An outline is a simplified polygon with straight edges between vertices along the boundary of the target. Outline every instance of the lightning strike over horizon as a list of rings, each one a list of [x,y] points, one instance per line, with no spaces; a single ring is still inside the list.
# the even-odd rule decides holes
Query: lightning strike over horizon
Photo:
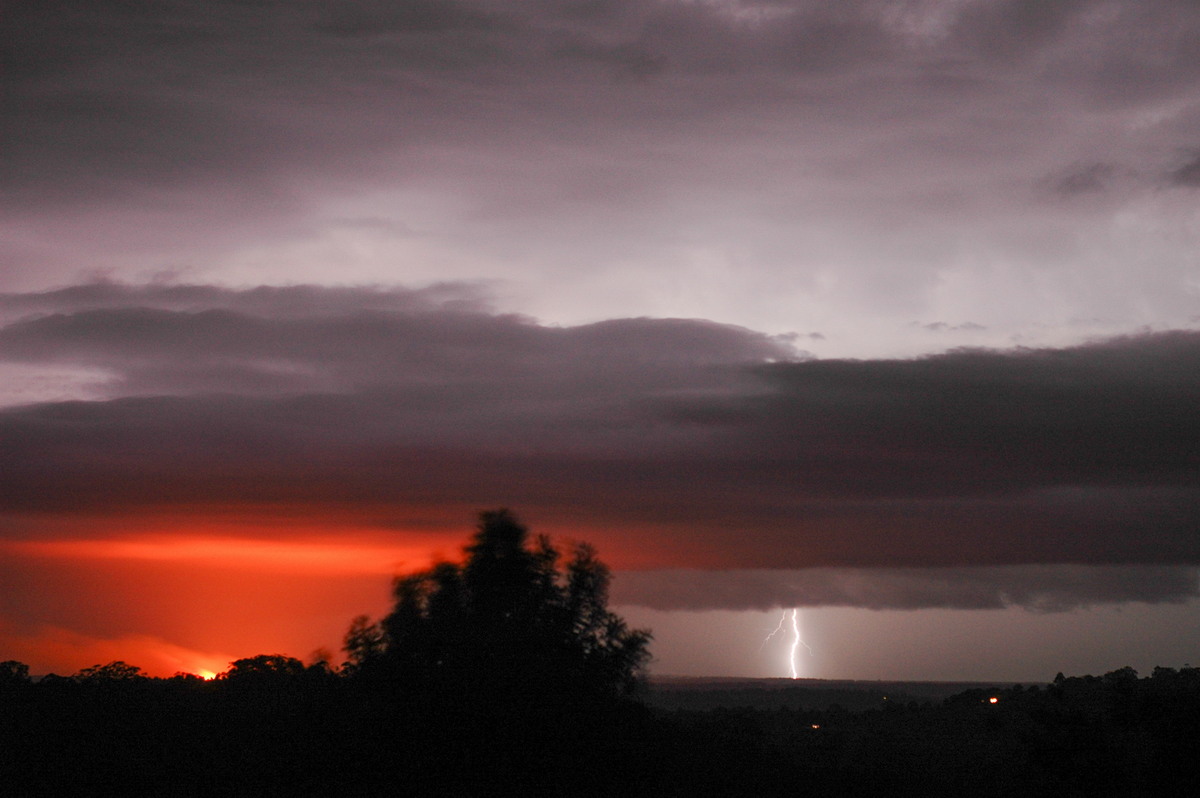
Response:
[[[807,649],[810,656],[814,653],[812,648],[802,638],[799,627],[798,608],[791,608],[791,623],[793,638],[789,652],[789,662],[791,679],[799,679],[799,672],[796,658],[799,647],[803,646]],[[775,629],[770,632],[764,639],[759,651],[777,634],[782,631],[788,617],[788,612],[785,608]]]

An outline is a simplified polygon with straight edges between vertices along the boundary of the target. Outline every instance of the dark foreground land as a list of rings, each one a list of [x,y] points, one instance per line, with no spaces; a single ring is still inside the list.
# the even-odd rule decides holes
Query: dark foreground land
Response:
[[[656,708],[701,710],[725,708],[783,709],[825,709],[836,707],[851,711],[884,709],[889,701],[906,705],[910,703],[939,703],[952,696],[971,690],[994,690],[1001,686],[1013,686],[1002,682],[951,682],[761,678],[661,676],[651,678],[642,696],[646,703]]]
[[[537,684],[507,683],[457,689],[411,690],[399,684],[354,680],[317,666],[304,669],[265,668],[249,678],[203,681],[193,677],[150,679],[117,670],[67,678],[49,677],[35,683],[13,672],[0,685],[0,795],[244,796],[509,795],[725,796],[729,795],[1194,796],[1200,739],[1200,668],[1158,669],[1146,678],[1127,668],[1097,677],[1058,678],[1047,685],[965,689],[943,698],[950,686],[816,683],[784,685],[658,683],[634,700],[542,690]]]

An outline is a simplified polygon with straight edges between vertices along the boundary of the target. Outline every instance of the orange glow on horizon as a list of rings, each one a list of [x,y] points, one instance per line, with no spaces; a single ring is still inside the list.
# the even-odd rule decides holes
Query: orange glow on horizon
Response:
[[[193,649],[154,635],[131,634],[114,637],[100,637],[57,626],[45,626],[27,633],[11,628],[0,617],[0,642],[5,658],[15,659],[29,665],[33,674],[55,673],[62,676],[70,675],[86,667],[120,660],[140,668],[150,676],[169,677],[179,673],[191,673],[207,679],[226,669],[234,656]]]
[[[316,648],[339,650],[344,632],[355,615],[386,612],[391,576],[427,568],[442,552],[417,540],[342,534],[288,540],[217,536],[205,530],[194,533],[128,535],[117,538],[0,541],[1,582],[11,578],[28,609],[22,623],[0,616],[0,658],[26,662],[34,673],[70,674],[93,665],[120,659],[160,678],[188,672],[209,679],[224,671],[238,658],[278,653],[306,660]]]
[[[0,612],[0,658],[26,662],[34,674],[66,674],[120,659],[158,678],[187,672],[209,680],[227,670],[234,659],[278,653],[308,661],[318,648],[337,653],[351,620],[362,613],[378,619],[389,609],[391,577],[426,569],[440,560],[459,561],[474,529],[474,514],[446,508],[354,508],[307,515],[285,508],[239,508],[231,506],[206,514],[199,507],[107,517],[9,516],[13,536],[0,542],[0,582],[10,587],[9,606]],[[661,566],[666,546],[645,546],[656,536],[631,527],[601,529],[536,518],[521,516],[533,534],[547,534],[565,555],[574,541],[594,542],[603,561],[616,569]]]
[[[35,541],[8,541],[0,544],[0,549],[17,555],[52,558],[176,562],[191,562],[199,565],[320,574],[350,574],[391,575],[427,567],[432,559],[427,549],[358,541],[324,540],[270,540],[192,535],[157,536],[125,538]]]

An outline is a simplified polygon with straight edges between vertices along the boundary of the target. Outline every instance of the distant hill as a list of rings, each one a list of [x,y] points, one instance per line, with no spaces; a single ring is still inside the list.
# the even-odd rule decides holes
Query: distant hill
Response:
[[[777,709],[781,708],[825,710],[835,706],[851,711],[879,708],[887,704],[938,703],[949,697],[970,690],[1005,689],[1015,685],[1008,682],[943,682],[714,677],[656,676],[650,678],[644,699],[652,707],[668,710],[683,709],[700,711],[721,708]]]

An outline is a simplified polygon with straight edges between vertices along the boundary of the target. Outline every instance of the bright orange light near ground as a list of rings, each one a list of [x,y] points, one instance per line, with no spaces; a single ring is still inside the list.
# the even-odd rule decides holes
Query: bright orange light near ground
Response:
[[[999,700],[998,697],[990,697],[988,700],[990,704],[997,704]]]
[[[177,673],[192,673],[206,678],[225,668],[232,659],[230,655],[192,649],[159,636],[140,634],[127,634],[114,637],[95,636],[76,630],[46,625],[27,632],[13,628],[0,617],[0,649],[5,657],[25,662],[35,674],[54,673],[68,675],[86,667],[122,660],[154,676],[169,677]]]

